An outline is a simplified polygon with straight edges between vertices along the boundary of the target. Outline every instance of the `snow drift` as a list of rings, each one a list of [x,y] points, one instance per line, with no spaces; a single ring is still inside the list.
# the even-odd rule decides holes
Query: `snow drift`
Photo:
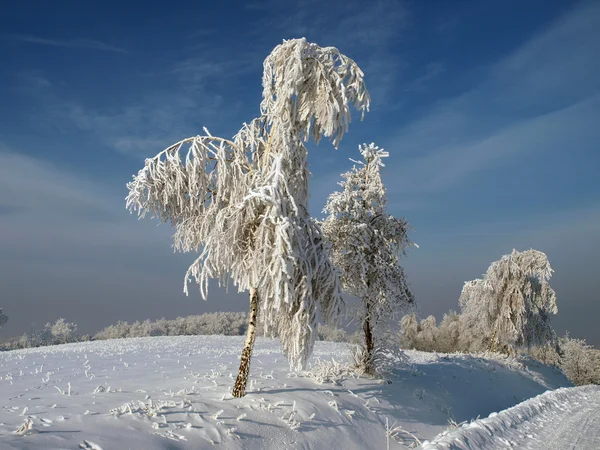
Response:
[[[597,448],[600,443],[600,386],[591,385],[572,388],[562,388],[541,394],[518,405],[498,413],[492,413],[488,418],[474,421],[463,425],[455,430],[443,432],[431,442],[424,442],[422,446],[423,450],[526,448],[543,448],[548,450],[570,448],[590,449]]]

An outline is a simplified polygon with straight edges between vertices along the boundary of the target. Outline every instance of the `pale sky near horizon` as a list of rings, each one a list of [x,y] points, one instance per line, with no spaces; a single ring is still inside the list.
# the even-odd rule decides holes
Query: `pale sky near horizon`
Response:
[[[4,6],[0,22],[0,306],[9,317],[0,337],[22,334],[62,317],[79,324],[82,332],[91,333],[117,321],[167,318],[220,310],[247,310],[247,296],[213,287],[206,303],[195,288],[187,298],[182,293],[185,270],[196,256],[173,254],[170,226],[148,220],[138,221],[125,210],[126,184],[145,161],[171,143],[209,128],[213,134],[229,136],[258,113],[263,59],[284,38],[304,37],[323,46],[334,45],[363,68],[372,99],[372,109],[361,123],[357,113],[338,151],[327,140],[310,147],[311,213],[319,218],[327,196],[358,155],[357,144],[374,141],[390,153],[384,172],[391,214],[405,216],[415,229],[410,236],[421,248],[411,250],[403,264],[423,315],[437,315],[457,307],[463,282],[482,276],[491,262],[512,251],[533,248],[546,252],[555,271],[551,283],[557,293],[559,310],[554,328],[600,347],[600,276],[600,185],[597,172],[600,167],[600,2],[588,1],[438,1],[420,2],[387,0],[230,2],[177,4],[149,1],[144,10],[130,9],[125,2],[68,2],[23,1]]]

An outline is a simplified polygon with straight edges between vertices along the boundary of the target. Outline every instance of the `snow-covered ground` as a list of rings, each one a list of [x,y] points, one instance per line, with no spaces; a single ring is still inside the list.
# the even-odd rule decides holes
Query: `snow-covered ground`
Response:
[[[432,441],[423,443],[423,450],[462,449],[536,449],[554,450],[575,449],[592,450],[600,448],[600,386],[584,386],[573,388],[562,388],[542,394],[499,413],[493,413],[487,418],[468,423],[452,431],[443,433]]]
[[[252,365],[249,392],[243,399],[233,399],[229,394],[238,365],[244,337],[193,336],[142,338],[80,343],[0,353],[0,449],[86,448],[91,449],[192,449],[217,447],[231,449],[387,449],[389,435],[389,448],[404,448],[414,441],[412,436],[430,440],[447,428],[450,419],[458,423],[506,409],[548,390],[570,385],[561,372],[533,362],[526,365],[512,361],[482,359],[468,355],[440,355],[411,351],[406,353],[408,359],[389,375],[390,384],[367,378],[342,377],[342,381],[321,383],[307,374],[291,373],[277,341],[263,338],[257,339]],[[318,341],[311,361],[313,370],[318,360],[344,362],[350,358],[349,345]],[[576,405],[570,405],[571,414],[579,413]],[[329,368],[333,372],[340,369],[330,362]],[[25,423],[20,433],[14,432]]]

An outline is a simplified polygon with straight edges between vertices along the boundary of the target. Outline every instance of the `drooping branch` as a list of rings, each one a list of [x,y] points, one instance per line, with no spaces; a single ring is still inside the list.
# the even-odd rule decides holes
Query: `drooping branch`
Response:
[[[482,278],[465,283],[459,300],[463,318],[473,335],[490,336],[490,340],[508,346],[513,350],[518,347],[545,343],[555,338],[550,323],[550,316],[557,313],[555,291],[550,287],[549,280],[553,271],[545,254],[532,249],[522,252],[515,251],[492,263]]]
[[[229,140],[208,135],[187,138],[167,148],[152,158],[146,159],[144,166],[127,186],[129,193],[126,199],[126,207],[132,211],[137,209],[141,219],[148,214],[162,221],[169,221],[175,225],[186,219],[204,217],[230,201],[232,185],[231,180],[240,178],[251,169],[245,150]],[[182,150],[186,144],[190,144],[187,151]]]
[[[301,38],[285,41],[274,49],[264,62],[263,85],[263,99],[260,110],[269,118],[269,124],[278,119],[289,120],[291,126],[297,127],[301,138],[306,141],[311,137],[318,143],[323,136],[332,138],[333,145],[337,148],[351,120],[351,106],[361,111],[361,118],[369,110],[370,98],[363,79],[364,74],[354,61],[341,53],[334,47],[320,47]]]
[[[329,259],[329,246],[318,224],[308,215],[308,182],[307,151],[304,142],[312,136],[317,142],[322,136],[331,137],[336,148],[350,122],[350,108],[355,107],[363,113],[369,108],[369,97],[363,79],[363,73],[354,62],[332,47],[322,48],[303,39],[294,39],[277,46],[265,61],[264,86],[260,117],[245,125],[231,141],[210,136],[191,138],[176,144],[150,160],[129,185],[128,208],[139,210],[142,217],[147,213],[175,225],[174,248],[183,251],[200,251],[200,255],[187,271],[185,285],[192,279],[199,284],[202,295],[206,297],[209,279],[216,278],[222,283],[232,282],[241,292],[255,287],[260,293],[260,312],[267,332],[278,335],[293,369],[303,367],[312,350],[315,337],[317,309],[326,317],[335,316],[342,308],[338,274]],[[183,144],[191,144],[185,159],[180,151]]]

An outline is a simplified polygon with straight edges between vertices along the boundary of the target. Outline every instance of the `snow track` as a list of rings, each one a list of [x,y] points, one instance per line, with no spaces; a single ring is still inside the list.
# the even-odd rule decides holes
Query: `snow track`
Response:
[[[548,438],[544,440],[536,439],[533,440],[545,445],[546,450],[589,449],[600,449],[600,387],[596,395],[595,401],[588,403],[580,403],[560,419],[560,421],[552,420],[546,421],[545,427],[539,430],[535,435]]]
[[[586,450],[600,449],[600,386],[584,386],[573,388],[562,388],[542,394],[499,413],[493,413],[487,418],[468,423],[455,430],[444,432],[430,442],[425,442],[422,447],[424,450],[473,449],[507,449],[511,448],[557,450],[577,449]]]

